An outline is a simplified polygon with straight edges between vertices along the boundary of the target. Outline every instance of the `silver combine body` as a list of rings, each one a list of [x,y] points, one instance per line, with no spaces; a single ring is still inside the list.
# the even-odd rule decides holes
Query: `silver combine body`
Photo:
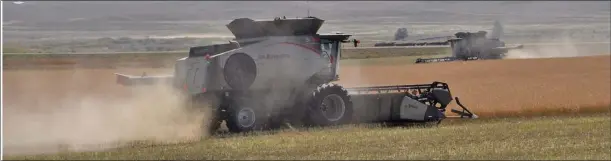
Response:
[[[237,38],[229,43],[195,47],[191,48],[188,56],[177,60],[174,73],[167,76],[136,76],[117,74],[117,83],[125,85],[140,85],[165,82],[181,90],[192,99],[190,107],[196,108],[211,107],[216,114],[207,123],[209,130],[216,130],[223,120],[231,132],[240,132],[279,127],[284,124],[310,126],[326,126],[360,122],[439,122],[447,117],[444,114],[446,107],[453,99],[446,83],[434,82],[430,84],[346,88],[331,82],[339,80],[339,72],[342,43],[346,43],[350,35],[342,34],[317,34],[324,21],[315,17],[293,19],[253,20],[246,18],[236,19],[226,26]],[[460,104],[457,97],[457,102],[463,110],[452,110],[462,117],[472,118],[476,117]]]

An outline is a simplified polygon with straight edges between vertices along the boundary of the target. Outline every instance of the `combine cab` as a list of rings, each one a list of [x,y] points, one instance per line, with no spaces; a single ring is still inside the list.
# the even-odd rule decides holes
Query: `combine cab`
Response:
[[[311,126],[326,126],[360,122],[439,122],[446,118],[445,114],[446,108],[453,99],[447,83],[435,82],[427,84],[348,88],[330,82],[338,81],[342,43],[348,42],[349,34],[317,34],[324,21],[315,17],[305,17],[307,18],[262,20],[257,21],[246,18],[236,19],[226,26],[237,38],[229,43],[195,47],[191,48],[188,56],[177,60],[174,73],[167,76],[132,76],[118,73],[117,83],[125,85],[142,85],[165,82],[179,89],[192,98],[190,107],[205,108],[204,103],[210,104],[216,115],[208,121],[210,130],[216,130],[222,121],[226,122],[228,129],[233,132],[243,132],[261,129],[276,128],[283,124]],[[459,103],[456,99],[462,110],[451,110],[462,117],[471,118],[476,117]]]

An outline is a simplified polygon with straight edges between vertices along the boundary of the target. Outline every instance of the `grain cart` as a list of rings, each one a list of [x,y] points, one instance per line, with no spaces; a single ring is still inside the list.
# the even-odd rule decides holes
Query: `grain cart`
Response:
[[[474,60],[497,59],[503,59],[506,53],[510,50],[523,48],[523,46],[519,45],[512,47],[506,47],[504,42],[498,39],[494,38],[486,38],[487,31],[480,31],[476,33],[464,32],[459,32],[455,34],[455,38],[448,39],[448,41],[452,49],[452,56],[448,57],[438,58],[418,58],[415,63],[423,63],[440,62],[461,60],[463,61]]]
[[[314,17],[292,19],[278,18],[271,20],[254,20],[246,18],[235,19],[226,26],[235,35],[235,40],[228,43],[190,48],[189,55],[176,61],[174,74],[166,76],[137,76],[117,74],[117,83],[125,85],[141,85],[165,82],[181,90],[192,98],[193,105],[202,105],[197,102],[211,103],[215,115],[207,128],[215,131],[224,120],[230,132],[240,132],[277,127],[285,123],[308,126],[326,126],[360,122],[439,122],[446,117],[444,113],[447,106],[453,99],[447,83],[438,82],[427,84],[347,88],[330,82],[339,80],[339,72],[342,43],[346,43],[351,34],[316,34],[325,20]],[[477,117],[462,106],[456,97],[457,102],[463,110],[451,110],[464,118]]]

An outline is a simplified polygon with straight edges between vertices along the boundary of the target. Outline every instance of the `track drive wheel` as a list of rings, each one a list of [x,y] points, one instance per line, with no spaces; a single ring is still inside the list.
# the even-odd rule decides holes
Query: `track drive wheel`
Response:
[[[236,133],[253,131],[262,129],[263,126],[266,121],[264,118],[265,114],[263,112],[264,110],[260,108],[261,106],[254,101],[251,101],[251,99],[239,99],[231,102],[227,109],[227,113],[226,124],[230,132]]]
[[[313,92],[307,103],[308,111],[307,124],[315,126],[326,126],[339,125],[348,123],[352,121],[353,109],[353,105],[350,97],[347,91],[341,86],[333,83],[329,83],[318,86]]]

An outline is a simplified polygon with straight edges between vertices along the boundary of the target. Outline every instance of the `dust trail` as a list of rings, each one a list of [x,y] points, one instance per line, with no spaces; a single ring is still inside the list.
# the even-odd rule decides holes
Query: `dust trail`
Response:
[[[30,154],[53,153],[63,151],[94,151],[123,146],[136,141],[151,141],[155,143],[173,143],[197,140],[206,133],[200,128],[206,115],[206,111],[191,111],[184,107],[185,100],[180,94],[165,86],[150,86],[140,89],[134,89],[131,93],[133,97],[122,99],[115,99],[85,96],[76,96],[60,99],[56,107],[52,104],[43,111],[27,111],[23,108],[15,107],[4,108],[4,152],[9,155],[22,154]]]
[[[605,54],[609,53],[609,43],[600,43],[600,45],[585,44],[581,44],[572,40],[569,36],[562,36],[558,44],[538,45],[525,45],[523,49],[514,50],[510,50],[507,54],[507,58],[512,59],[518,59],[541,58],[566,57],[573,57]],[[549,42],[549,40],[541,40],[541,43]]]

